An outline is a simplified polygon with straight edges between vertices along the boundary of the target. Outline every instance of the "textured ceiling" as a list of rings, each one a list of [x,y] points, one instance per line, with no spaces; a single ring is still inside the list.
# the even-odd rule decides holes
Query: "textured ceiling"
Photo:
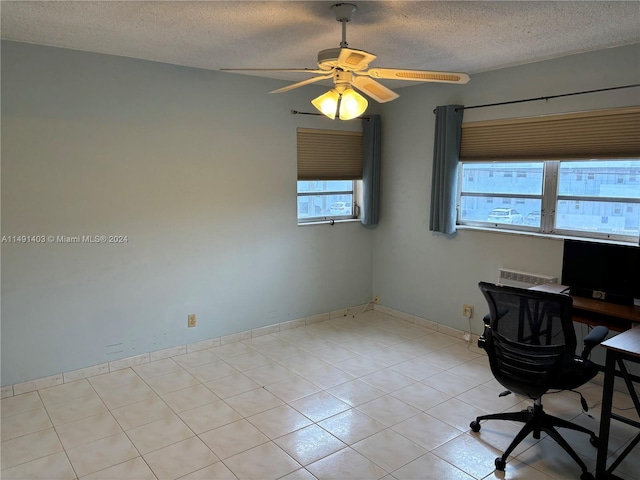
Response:
[[[332,1],[268,1],[264,2],[230,1],[189,2],[185,1],[1,1],[1,38],[11,40],[136,58],[207,69],[243,67],[276,68],[314,68],[318,50],[337,47],[341,39],[341,27],[330,8]],[[474,73],[587,51],[640,42],[640,2],[541,1],[447,2],[423,1],[354,1],[358,8],[347,28],[347,39],[350,47],[366,50],[379,56],[371,66],[378,67],[458,71]],[[278,75],[263,73],[273,78],[303,80],[308,74]]]

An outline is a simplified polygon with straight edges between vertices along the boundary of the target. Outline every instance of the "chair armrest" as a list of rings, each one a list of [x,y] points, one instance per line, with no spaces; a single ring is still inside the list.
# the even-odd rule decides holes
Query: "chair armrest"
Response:
[[[478,339],[478,347],[482,349],[485,349],[486,338],[485,336],[490,329],[490,314],[486,314],[483,319],[484,325],[484,329],[483,333]]]
[[[596,326],[584,339],[584,348],[581,355],[582,359],[587,359],[591,352],[593,348],[602,342],[605,338],[609,332],[608,328],[603,326]]]

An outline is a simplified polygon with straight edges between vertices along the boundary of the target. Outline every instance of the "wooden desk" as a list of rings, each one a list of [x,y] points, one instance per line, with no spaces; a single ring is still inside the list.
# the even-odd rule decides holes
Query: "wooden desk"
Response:
[[[573,301],[574,321],[591,325],[603,325],[607,327],[612,331],[622,332],[631,328],[634,323],[640,323],[640,307],[636,306],[619,305],[606,302],[600,300],[590,299],[582,297],[572,296]]]
[[[612,337],[601,344],[607,350],[600,427],[596,471],[596,480],[603,480],[617,477],[612,473],[629,452],[640,442],[640,433],[638,433],[613,463],[607,468],[608,443],[611,418],[629,425],[634,426],[640,430],[640,423],[632,419],[611,412],[612,406],[614,380],[616,373],[616,363],[624,380],[634,405],[636,411],[640,417],[640,403],[631,378],[622,360],[640,363],[640,327],[636,327]]]
[[[608,327],[610,331],[622,332],[628,330],[636,323],[640,324],[640,306],[633,306],[619,305],[599,300],[575,296],[572,296],[573,302],[573,320],[577,322],[593,326],[602,325]],[[547,284],[530,288],[534,290],[556,293],[560,293],[568,287],[558,284]]]

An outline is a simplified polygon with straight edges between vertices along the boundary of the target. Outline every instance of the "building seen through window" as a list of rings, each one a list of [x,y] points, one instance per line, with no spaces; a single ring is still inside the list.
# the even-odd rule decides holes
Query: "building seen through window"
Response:
[[[298,220],[302,222],[312,220],[336,218],[355,218],[355,214],[354,193],[357,188],[360,181],[344,180],[320,180],[316,181],[297,181],[297,196]]]
[[[462,224],[535,231],[550,233],[599,237],[636,241],[640,232],[640,160],[593,160],[587,161],[495,162],[463,162],[459,170],[458,223]]]

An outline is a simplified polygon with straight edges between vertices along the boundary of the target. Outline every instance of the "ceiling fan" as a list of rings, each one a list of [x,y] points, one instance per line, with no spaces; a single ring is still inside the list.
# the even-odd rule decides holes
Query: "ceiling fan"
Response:
[[[370,63],[376,59],[376,55],[360,50],[349,48],[346,39],[346,25],[351,19],[352,14],[357,11],[356,5],[349,3],[337,3],[331,6],[337,21],[342,22],[342,40],[339,48],[326,49],[319,52],[317,58],[318,69],[302,68],[241,68],[237,69],[225,68],[220,70],[229,71],[263,71],[309,73],[317,76],[274,90],[268,93],[280,93],[327,79],[333,79],[335,87],[312,101],[313,105],[324,114],[333,120],[336,116],[343,120],[355,118],[366,111],[368,103],[364,97],[353,90],[352,86],[381,104],[398,98],[398,94],[375,79],[386,79],[425,82],[453,83],[464,84],[469,81],[469,76],[465,73],[383,68],[368,68]]]

